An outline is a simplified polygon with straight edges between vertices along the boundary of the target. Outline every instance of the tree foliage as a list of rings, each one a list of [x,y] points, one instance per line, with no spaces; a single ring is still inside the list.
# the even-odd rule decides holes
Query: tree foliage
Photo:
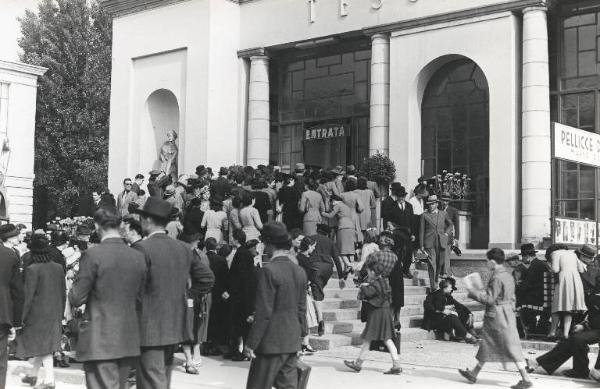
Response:
[[[368,179],[376,182],[381,185],[387,185],[395,180],[396,170],[394,162],[385,154],[381,153],[376,153],[363,160],[359,170],[368,177]]]
[[[34,222],[38,225],[55,216],[71,216],[79,193],[106,186],[108,158],[108,138],[111,62],[111,19],[97,3],[84,0],[41,0],[37,12],[27,10],[24,17],[20,19],[22,34],[19,44],[23,52],[20,59],[24,62],[49,68],[46,74],[40,78],[38,90],[35,139]]]

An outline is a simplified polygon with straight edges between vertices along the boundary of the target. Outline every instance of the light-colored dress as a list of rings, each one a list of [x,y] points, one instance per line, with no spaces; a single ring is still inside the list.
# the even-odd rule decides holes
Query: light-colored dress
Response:
[[[246,206],[240,210],[239,214],[239,218],[242,228],[246,235],[246,242],[254,239],[258,240],[260,236],[260,231],[263,227],[258,210],[252,206]]]
[[[228,230],[228,218],[226,212],[222,211],[215,211],[211,209],[204,214],[201,224],[201,228],[206,228],[205,240],[211,237],[215,239],[218,243],[222,243],[224,240],[224,232]]]
[[[331,218],[336,217],[338,222],[338,226],[336,236],[336,244],[341,255],[355,255],[355,244],[357,241],[357,234],[354,222],[352,218],[353,216],[352,212],[348,206],[342,202],[337,202],[333,207],[331,212],[326,213],[323,215]]]
[[[485,305],[485,310],[482,334],[482,340],[476,358],[480,363],[491,362],[520,362],[524,360],[523,354],[516,323],[515,308],[515,286],[512,274],[504,267],[499,267],[494,271],[485,291],[474,291],[469,293],[469,297]]]
[[[372,209],[376,209],[376,200],[373,191],[370,189],[357,189],[353,192],[357,194],[364,208],[362,212],[358,214],[359,219],[360,223],[360,230],[363,231],[367,230],[371,221],[371,215]]]
[[[305,236],[314,236],[317,232],[317,224],[322,222],[321,214],[325,212],[325,208],[322,195],[315,191],[309,190],[302,193],[298,206],[299,210],[303,215],[303,232]]]
[[[585,265],[579,260],[574,252],[570,250],[557,250],[552,253],[552,271],[558,274],[558,282],[555,286],[552,304],[552,313],[559,312],[565,312],[586,311],[585,296],[580,274],[585,271]]]

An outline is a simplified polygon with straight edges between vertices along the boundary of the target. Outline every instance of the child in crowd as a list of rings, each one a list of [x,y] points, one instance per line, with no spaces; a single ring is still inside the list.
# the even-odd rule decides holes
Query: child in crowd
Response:
[[[372,341],[383,341],[390,352],[393,364],[392,368],[383,374],[390,374],[397,375],[402,372],[399,359],[398,351],[393,341],[394,331],[392,317],[390,313],[391,293],[391,289],[388,279],[382,276],[385,267],[380,262],[369,262],[367,265],[368,281],[361,284],[358,298],[368,307],[367,322],[366,326],[361,335],[363,342],[360,353],[355,361],[344,360],[345,365],[356,372],[360,372],[362,368],[363,356],[369,349]]]

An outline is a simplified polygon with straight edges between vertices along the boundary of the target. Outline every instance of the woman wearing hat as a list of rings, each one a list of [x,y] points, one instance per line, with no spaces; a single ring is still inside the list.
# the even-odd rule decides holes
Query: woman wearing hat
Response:
[[[585,296],[580,274],[585,271],[585,266],[578,258],[576,252],[569,250],[567,245],[555,245],[555,251],[551,252],[551,264],[552,272],[558,275],[558,283],[555,284],[553,301],[552,302],[552,322],[550,332],[548,336],[550,339],[556,338],[559,322],[562,318],[563,331],[562,338],[568,339],[571,327],[573,313],[582,312],[586,311]],[[577,249],[578,255],[589,255]]]
[[[331,211],[323,213],[324,216],[337,219],[338,225],[336,236],[336,243],[342,260],[346,268],[344,271],[345,276],[352,271],[351,262],[355,254],[355,245],[357,241],[356,227],[353,218],[353,212],[344,202],[341,197],[333,194],[331,196]]]
[[[30,247],[32,255],[32,264],[24,270],[24,288],[25,298],[22,319],[23,330],[19,337],[17,345],[17,356],[23,359],[33,357],[33,375],[24,377],[23,382],[35,386],[38,381],[40,383],[35,388],[46,389],[54,388],[53,353],[61,350],[62,322],[66,299],[66,291],[65,276],[62,266],[52,261],[51,249],[48,239],[43,235],[34,235]],[[39,373],[42,365],[45,371],[44,380]]]
[[[216,198],[212,197],[210,200],[210,208],[203,216],[201,227],[206,229],[205,239],[214,238],[219,244],[225,241],[225,236],[228,236],[228,219],[227,215],[223,210],[223,203],[220,198]]]

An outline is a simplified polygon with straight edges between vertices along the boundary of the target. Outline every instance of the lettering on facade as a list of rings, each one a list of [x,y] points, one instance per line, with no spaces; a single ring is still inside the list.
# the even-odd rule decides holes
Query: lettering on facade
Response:
[[[371,8],[377,10],[381,9],[383,5],[384,1],[385,0],[373,0],[372,5],[371,3]]]
[[[346,132],[343,125],[330,125],[332,126],[315,127],[317,128],[306,129],[304,133],[304,140],[307,141],[335,138],[342,137],[346,136]]]
[[[600,135],[568,126],[557,123],[554,123],[554,156],[557,158],[568,160],[584,164],[600,167]]]
[[[316,0],[308,0],[309,6],[309,19],[310,23],[315,23],[316,19]],[[349,0],[339,0],[339,16],[344,17],[348,15]],[[371,0],[371,8],[374,10],[380,10],[383,6],[385,0]],[[416,2],[419,0],[408,0],[411,2]]]
[[[348,14],[347,8],[349,4],[348,5],[348,0],[340,0],[340,16],[347,16]]]
[[[309,17],[310,23],[314,23],[316,20],[316,13],[315,6],[316,0],[309,0]]]

